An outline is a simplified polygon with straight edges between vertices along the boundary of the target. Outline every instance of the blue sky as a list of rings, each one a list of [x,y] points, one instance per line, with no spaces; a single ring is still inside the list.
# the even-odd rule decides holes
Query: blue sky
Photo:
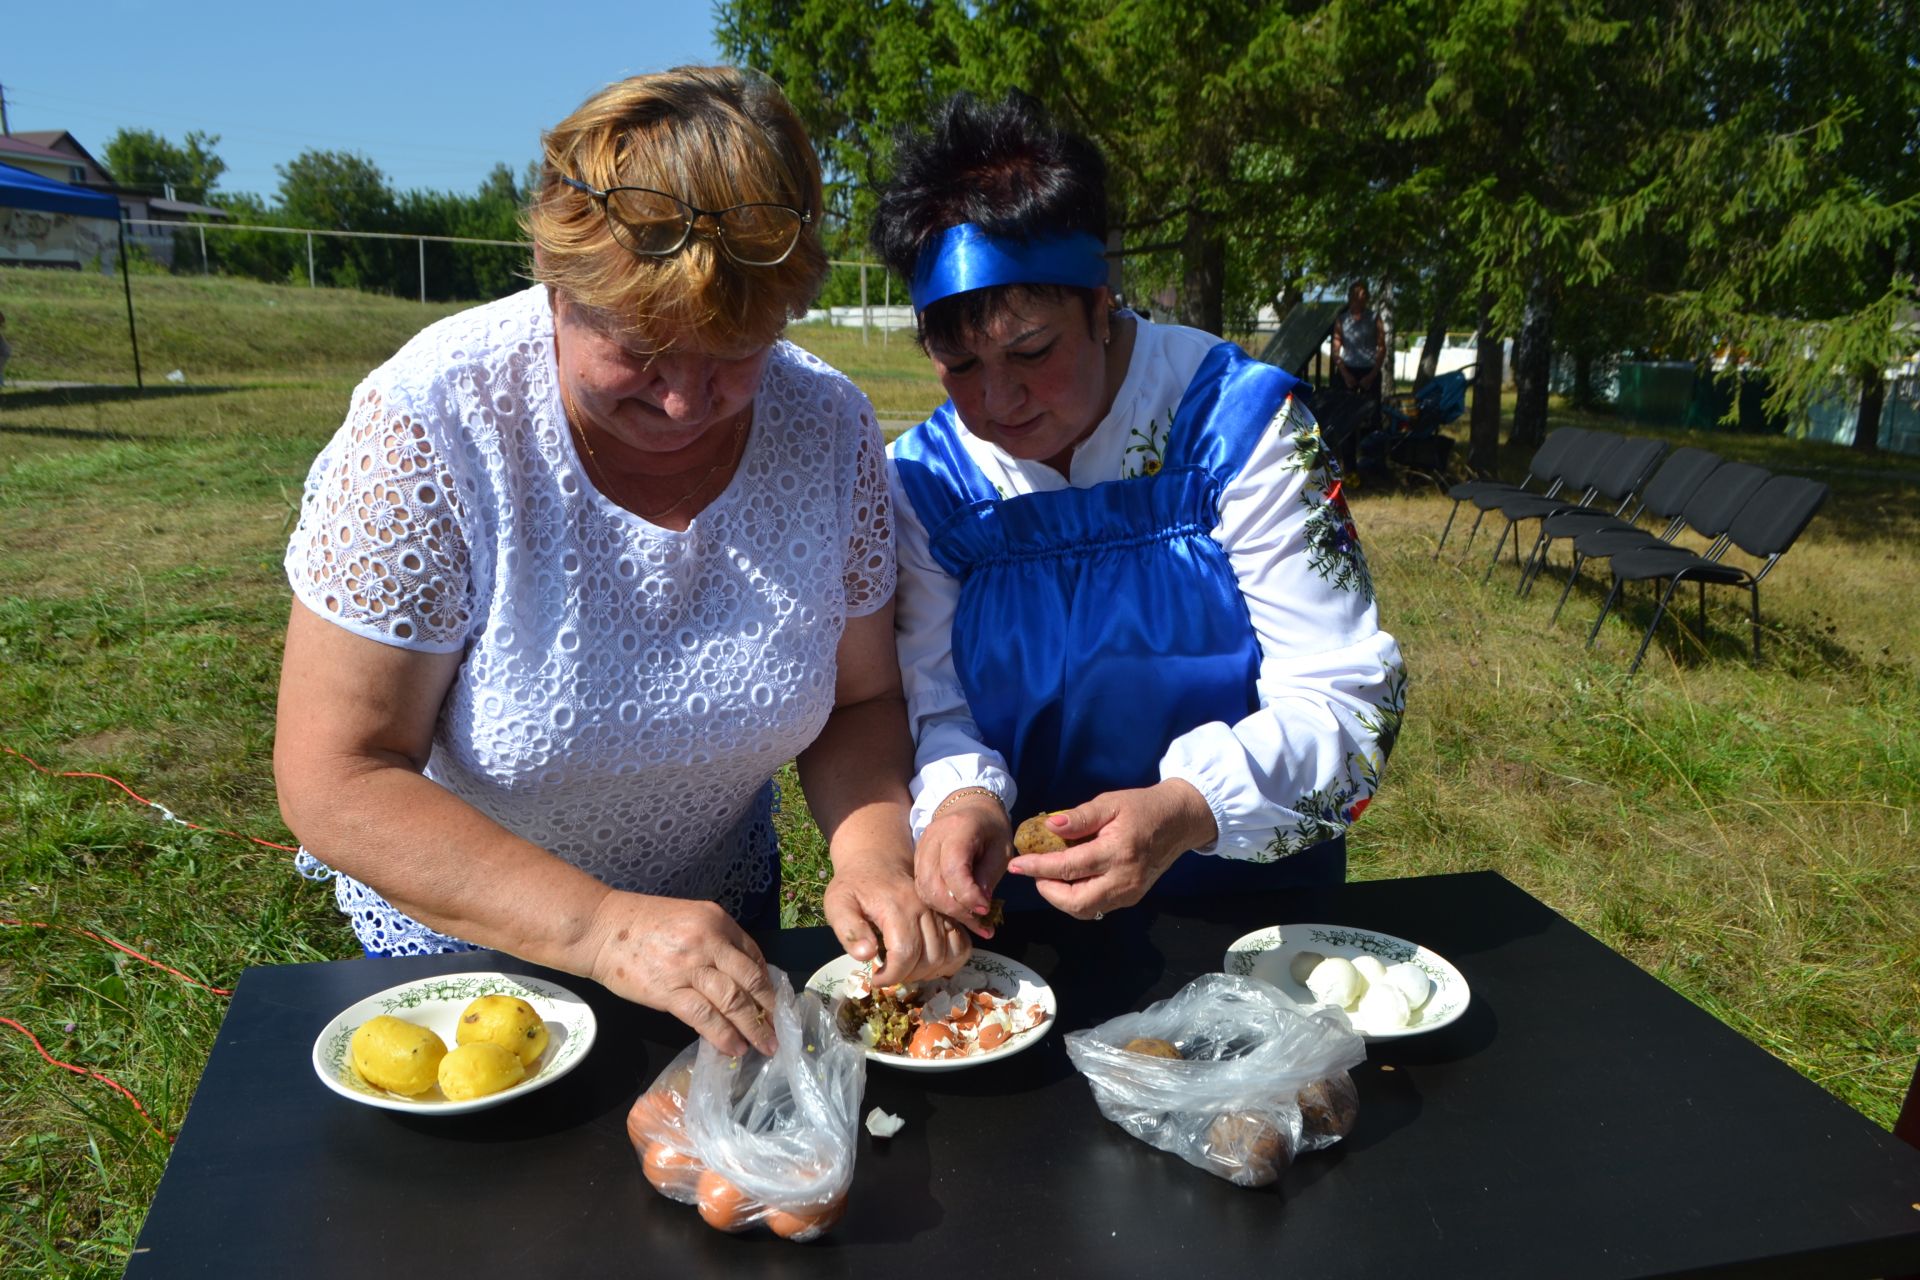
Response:
[[[194,128],[221,136],[215,151],[229,166],[217,189],[273,195],[278,181],[274,167],[309,149],[356,151],[377,163],[395,189],[473,190],[496,162],[506,162],[518,177],[537,154],[539,134],[607,81],[683,63],[717,61],[709,4],[646,0],[531,3],[342,0],[318,6],[228,2],[105,0],[76,7],[57,4],[9,5],[0,74],[12,130],[67,130],[98,157],[118,127],[150,129],[178,143]]]

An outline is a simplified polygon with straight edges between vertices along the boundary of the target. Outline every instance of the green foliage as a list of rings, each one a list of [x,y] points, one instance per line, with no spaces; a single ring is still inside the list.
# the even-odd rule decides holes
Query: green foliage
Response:
[[[204,204],[228,166],[212,151],[221,138],[199,131],[188,131],[182,145],[175,145],[159,134],[146,130],[121,128],[108,140],[103,153],[105,164],[119,185],[157,198],[172,190],[172,199]]]
[[[1729,457],[1830,480],[1836,496],[1766,583],[1767,661],[1748,663],[1742,604],[1717,596],[1706,638],[1668,623],[1639,678],[1621,678],[1647,607],[1642,595],[1585,650],[1577,623],[1547,627],[1553,591],[1516,601],[1503,574],[1477,588],[1481,557],[1428,559],[1446,501],[1362,489],[1353,496],[1387,626],[1399,637],[1413,673],[1407,716],[1381,793],[1351,837],[1355,879],[1494,868],[1878,1124],[1891,1124],[1919,1049],[1920,898],[1912,892],[1914,811],[1920,808],[1920,631],[1913,592],[1885,589],[1920,570],[1920,495],[1903,465],[1789,439],[1719,435],[1706,442]],[[443,310],[380,297],[216,278],[137,281],[168,317],[154,339],[220,362],[227,385],[0,393],[0,740],[55,769],[108,773],[191,820],[284,843],[269,771],[279,644],[288,600],[279,562],[307,464],[342,419],[355,380]],[[250,965],[347,958],[356,950],[326,888],[295,877],[283,852],[169,824],[96,779],[47,777],[0,754],[0,916],[89,928],[223,987]],[[167,1162],[168,1146],[106,1085],[47,1066],[17,1032],[0,1031],[0,1269],[10,1277],[117,1275]],[[219,1026],[222,1001],[65,930],[0,928],[5,1013],[42,1034],[50,1053],[115,1077],[171,1132],[180,1128]],[[0,288],[21,360],[44,361],[46,341],[83,358],[109,360],[117,280],[0,268]],[[911,342],[800,326],[793,336],[852,374],[886,413],[939,396]],[[781,771],[784,923],[816,923],[830,865],[788,769]],[[1568,614],[1589,619],[1599,602],[1590,577]]]

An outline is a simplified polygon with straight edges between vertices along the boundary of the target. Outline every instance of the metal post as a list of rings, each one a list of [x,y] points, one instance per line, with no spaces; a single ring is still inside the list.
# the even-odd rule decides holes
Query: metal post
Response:
[[[417,239],[418,251],[420,302],[425,305],[426,299],[426,279],[425,275],[424,238]]]
[[[210,269],[206,247],[205,226],[203,222],[198,228],[198,234],[203,265],[203,276],[210,274]]]
[[[130,342],[135,366],[137,388],[144,389],[131,294],[125,220],[117,218],[116,223],[119,236],[120,264],[126,303]]]
[[[869,342],[870,336],[871,315],[868,296],[868,283],[867,264],[863,261],[860,265],[861,303],[863,318],[863,346]]]
[[[890,345],[891,319],[891,272],[887,272],[884,283],[884,299],[883,314],[885,318],[883,326],[883,347]]]
[[[317,287],[315,274],[313,240],[312,232],[306,234],[307,255],[309,270],[309,280],[310,288]]]

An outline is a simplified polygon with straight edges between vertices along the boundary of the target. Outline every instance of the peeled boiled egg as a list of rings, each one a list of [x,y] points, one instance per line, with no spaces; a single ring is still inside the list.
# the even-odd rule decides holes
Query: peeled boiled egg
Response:
[[[1418,1011],[1432,995],[1434,984],[1425,971],[1412,961],[1404,961],[1388,967],[1384,980],[1404,994],[1410,1010]]]
[[[1389,982],[1380,982],[1369,986],[1361,997],[1353,1019],[1363,1031],[1376,1032],[1397,1030],[1406,1026],[1411,1018],[1411,1012],[1404,994]]]
[[[1379,958],[1370,954],[1361,954],[1352,960],[1355,969],[1369,985],[1384,981],[1386,977],[1387,967]]]
[[[1320,953],[1303,949],[1292,957],[1289,967],[1289,974],[1296,983],[1305,985],[1311,972],[1326,958]]]
[[[1320,961],[1307,976],[1306,985],[1316,1000],[1337,1005],[1344,1009],[1352,1007],[1361,997],[1367,984],[1351,962],[1341,957],[1329,957]]]

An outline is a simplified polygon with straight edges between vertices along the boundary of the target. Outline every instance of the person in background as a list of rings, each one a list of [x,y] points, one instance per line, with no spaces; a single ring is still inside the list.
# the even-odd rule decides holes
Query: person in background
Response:
[[[1386,352],[1385,327],[1378,313],[1371,309],[1367,281],[1355,280],[1349,286],[1347,308],[1338,315],[1332,334],[1332,363],[1349,403],[1342,410],[1342,429],[1337,432],[1337,448],[1344,470],[1351,475],[1355,467],[1358,440],[1379,428],[1381,397],[1381,364]]]
[[[597,981],[623,997],[674,1014],[726,1053],[772,1048],[773,987],[749,928],[777,927],[781,868],[771,820],[772,774],[792,759],[833,861],[823,910],[846,947],[887,982],[956,970],[971,948],[967,934],[918,899],[908,821],[911,749],[893,646],[893,518],[882,445],[869,402],[846,378],[779,337],[815,296],[826,272],[818,159],[790,106],[769,80],[727,68],[683,68],[609,85],[544,137],[541,179],[526,216],[538,285],[431,325],[359,386],[344,424],[313,465],[285,563],[292,590],[274,760],[281,805],[308,875],[336,878],[336,898],[369,955],[417,954],[488,946]]]
[[[872,245],[888,267],[910,281],[920,340],[950,400],[891,447],[900,534],[898,644],[917,750],[913,816],[922,899],[986,937],[990,897],[1093,919],[1151,896],[1336,882],[1345,876],[1344,829],[1368,805],[1400,727],[1406,678],[1395,639],[1381,630],[1370,575],[1328,453],[1294,379],[1200,330],[1153,323],[1114,307],[1107,283],[1105,162],[1091,141],[1056,127],[1034,101],[1018,94],[992,104],[961,94],[938,111],[929,131],[896,138],[896,173],[879,193]],[[1014,823],[1050,810],[1044,826],[1071,848],[1013,856]]]

